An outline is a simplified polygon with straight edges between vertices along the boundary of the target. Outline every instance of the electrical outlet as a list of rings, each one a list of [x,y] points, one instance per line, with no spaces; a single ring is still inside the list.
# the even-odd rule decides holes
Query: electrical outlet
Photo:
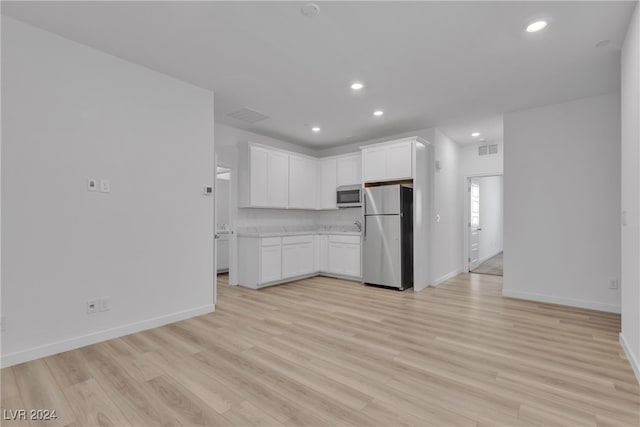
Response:
[[[88,178],[87,181],[87,191],[90,192],[97,192],[98,190],[98,184],[96,179],[92,178]]]
[[[100,182],[100,192],[103,193],[110,193],[110,181],[107,179],[101,179]]]
[[[99,299],[99,306],[98,308],[100,312],[109,311],[110,309],[110,298],[108,297],[103,297]]]
[[[2,316],[0,319],[0,331],[4,332],[5,331],[6,331],[7,318],[6,316]]]
[[[96,300],[90,300],[86,302],[86,306],[87,314],[93,314],[97,312],[98,310],[98,301]]]
[[[619,285],[619,283],[618,279],[610,279],[609,282],[609,289],[618,289]]]
[[[204,186],[203,189],[203,195],[208,196],[212,196],[213,194],[213,187],[211,186]]]

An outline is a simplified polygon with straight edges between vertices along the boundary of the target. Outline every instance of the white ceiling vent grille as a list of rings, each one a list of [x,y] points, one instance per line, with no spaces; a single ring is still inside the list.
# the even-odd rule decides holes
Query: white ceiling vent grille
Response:
[[[492,144],[490,145],[483,145],[478,147],[478,156],[494,155],[498,153],[498,145],[496,144]]]
[[[261,121],[265,120],[269,118],[269,116],[263,114],[253,110],[244,107],[236,111],[227,114],[228,116],[241,121],[252,124]]]

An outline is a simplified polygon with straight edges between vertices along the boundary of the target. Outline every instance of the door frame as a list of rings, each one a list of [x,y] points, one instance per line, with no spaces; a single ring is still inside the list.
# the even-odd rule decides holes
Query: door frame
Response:
[[[223,168],[228,170],[229,176],[229,182],[228,209],[229,225],[228,231],[229,251],[228,258],[229,266],[228,271],[229,279],[228,281],[229,285],[237,285],[232,278],[235,279],[236,273],[236,265],[235,248],[237,243],[235,229],[235,222],[236,200],[234,196],[235,192],[235,170],[232,166],[218,162],[220,157],[216,157],[216,164],[215,197],[217,197],[218,191],[217,185],[218,183],[217,178],[218,168]],[[216,240],[216,255],[215,264],[216,284],[217,282],[217,238]],[[216,222],[213,227],[217,227],[217,212],[216,214]]]
[[[495,172],[493,173],[476,174],[470,175],[465,175],[462,183],[463,187],[462,191],[464,202],[464,212],[462,225],[464,237],[463,252],[463,273],[469,273],[469,241],[470,237],[469,228],[469,222],[471,206],[470,205],[469,191],[470,179],[479,178],[502,176],[504,181],[504,172]],[[481,199],[480,203],[482,203]]]

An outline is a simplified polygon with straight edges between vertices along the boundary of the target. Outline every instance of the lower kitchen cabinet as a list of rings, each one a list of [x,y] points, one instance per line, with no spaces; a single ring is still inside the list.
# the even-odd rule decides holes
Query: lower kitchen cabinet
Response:
[[[280,237],[259,237],[241,236],[238,240],[238,252],[239,258],[238,281],[240,285],[255,289],[285,282],[294,278],[305,277],[322,274],[353,279],[359,279],[361,275],[361,251],[360,236],[348,235],[297,235]]]
[[[217,272],[223,272],[228,271],[229,267],[229,235],[221,235],[216,241],[216,246]]]
[[[282,274],[283,278],[288,278],[313,274],[315,270],[314,238],[310,234],[309,236],[288,236],[282,238]]]
[[[354,236],[330,235],[328,241],[328,273],[334,274],[342,276],[357,277],[361,277],[361,251],[360,236]]]
[[[282,280],[282,237],[238,237],[238,260],[239,264],[238,273],[238,280],[241,285],[255,289]]]
[[[282,247],[279,236],[276,238],[265,238],[261,239],[260,258],[260,283],[266,283],[281,280],[282,278]]]

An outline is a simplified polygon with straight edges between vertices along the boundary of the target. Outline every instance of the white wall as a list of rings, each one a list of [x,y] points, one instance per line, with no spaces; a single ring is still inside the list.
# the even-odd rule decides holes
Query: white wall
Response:
[[[504,229],[504,281],[503,294],[507,296],[565,304],[616,312],[620,311],[620,291],[608,289],[609,278],[620,278],[620,171],[620,98],[618,93],[505,114]]]
[[[215,131],[216,141],[216,150],[227,147],[235,147],[239,143],[248,141],[262,144],[311,156],[317,157],[320,153],[316,150],[288,142],[276,139],[233,127],[222,123],[216,123]]]
[[[213,184],[214,126],[212,93],[2,16],[2,258],[2,312],[7,318],[7,329],[2,335],[2,362],[5,366],[207,312],[214,309],[213,198],[202,196],[202,186]],[[111,311],[86,315],[86,300],[110,296]],[[86,192],[87,177],[108,178],[111,182],[110,194]]]
[[[627,33],[622,52],[621,100],[622,116],[622,133],[621,210],[626,213],[626,224],[622,226],[621,259],[622,325],[621,342],[640,382],[640,123],[640,6],[636,5],[634,13]]]
[[[465,177],[487,175],[501,175],[503,172],[503,167],[504,159],[503,155],[504,149],[504,145],[502,141],[497,142],[498,148],[498,153],[494,155],[478,156],[478,145],[476,144],[462,146],[460,152],[460,171],[462,176]]]
[[[460,195],[461,188],[459,167],[460,163],[460,146],[435,128],[433,142],[435,160],[440,162],[441,169],[434,172],[433,202],[431,259],[432,279],[432,284],[437,285],[461,272],[463,268],[463,227],[463,200]]]
[[[229,208],[230,210],[229,202],[230,180],[217,178],[216,181],[215,207],[216,209],[216,224],[229,224]]]
[[[478,178],[480,194],[480,225],[482,229],[479,241],[480,244],[479,255],[480,260],[483,261],[503,251],[503,176],[486,177]]]

